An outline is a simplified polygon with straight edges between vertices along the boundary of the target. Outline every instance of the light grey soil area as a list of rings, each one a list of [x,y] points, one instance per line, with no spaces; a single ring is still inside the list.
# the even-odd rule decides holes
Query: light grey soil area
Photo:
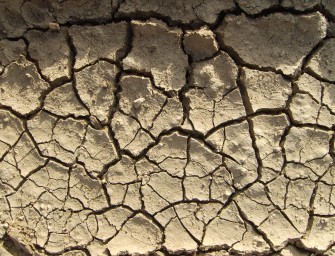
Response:
[[[0,256],[40,256],[53,255],[78,256],[145,255],[199,255],[203,256],[256,255],[291,256],[335,255],[335,0],[0,0]]]

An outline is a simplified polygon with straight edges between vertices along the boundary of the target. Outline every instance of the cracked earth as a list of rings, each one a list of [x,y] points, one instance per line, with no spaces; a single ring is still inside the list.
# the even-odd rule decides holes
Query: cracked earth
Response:
[[[143,255],[273,255],[280,256],[335,255],[335,2],[331,0],[153,0],[80,0],[76,1],[30,0],[0,0],[0,255],[55,255],[78,256]]]

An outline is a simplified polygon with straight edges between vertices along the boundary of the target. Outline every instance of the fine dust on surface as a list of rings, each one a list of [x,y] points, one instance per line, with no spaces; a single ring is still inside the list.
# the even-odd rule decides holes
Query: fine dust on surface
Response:
[[[0,0],[0,256],[50,255],[79,256],[142,255],[200,255],[204,256],[251,255],[301,256],[314,255],[335,255],[335,0],[125,0]]]

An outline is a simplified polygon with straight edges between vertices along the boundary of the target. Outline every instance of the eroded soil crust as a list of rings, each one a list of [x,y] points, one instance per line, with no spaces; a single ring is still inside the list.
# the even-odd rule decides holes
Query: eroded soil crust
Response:
[[[25,255],[104,256],[115,255],[204,255],[213,256],[236,255],[275,255],[280,256],[335,255],[335,43],[335,2],[331,0],[154,0],[80,0],[76,1],[32,0],[0,0],[0,256]]]

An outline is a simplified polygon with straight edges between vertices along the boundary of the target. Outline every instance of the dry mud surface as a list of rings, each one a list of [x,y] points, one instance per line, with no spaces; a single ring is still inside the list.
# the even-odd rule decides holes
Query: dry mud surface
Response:
[[[0,0],[0,255],[54,255],[77,256],[144,255],[281,255],[286,256],[335,255],[335,150],[335,1],[331,0],[107,0]]]

